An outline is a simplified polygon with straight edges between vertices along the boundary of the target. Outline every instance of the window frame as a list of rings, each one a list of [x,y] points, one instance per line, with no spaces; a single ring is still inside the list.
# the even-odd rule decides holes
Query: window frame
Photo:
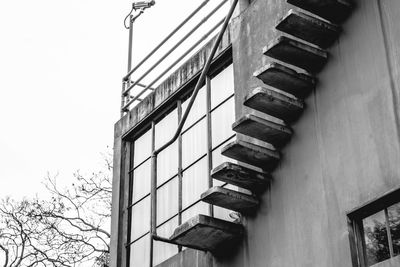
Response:
[[[235,99],[235,89],[233,88],[231,93],[220,103],[211,109],[211,80],[227,68],[233,66],[232,57],[230,48],[225,55],[229,55],[214,65],[208,74],[203,85],[206,92],[206,113],[196,120],[182,131],[177,140],[178,146],[178,173],[157,185],[157,190],[178,176],[178,213],[162,222],[157,221],[157,228],[169,222],[178,216],[178,225],[182,224],[182,214],[202,201],[200,198],[183,209],[182,202],[182,184],[183,172],[204,158],[208,158],[207,166],[209,187],[213,187],[213,180],[210,175],[212,167],[212,153],[217,147],[212,150],[211,130],[211,113],[231,99]],[[133,203],[133,190],[134,170],[146,162],[149,158],[145,159],[139,164],[134,165],[134,141],[148,131],[151,131],[152,147],[154,151],[155,143],[155,124],[164,118],[172,111],[177,109],[179,122],[183,115],[182,104],[184,101],[189,99],[194,87],[192,84],[186,84],[183,88],[179,90],[179,95],[169,100],[161,107],[154,109],[151,115],[131,129],[128,134],[123,137],[124,141],[128,142],[131,161],[128,165],[128,202],[123,211],[128,213],[126,226],[128,235],[124,245],[127,257],[126,258],[129,267],[131,248],[134,243],[148,235],[149,231],[138,237],[131,241],[132,215],[132,207],[145,199],[149,194],[145,195]],[[187,132],[203,120],[206,120],[206,152],[183,169],[182,162],[182,136]],[[209,206],[208,213],[209,216],[214,216],[214,206],[207,204]],[[218,147],[224,145],[233,135],[221,143]],[[182,251],[182,247],[178,246],[178,252]],[[232,81],[233,86],[235,81]]]
[[[369,267],[368,265],[364,232],[363,221],[364,219],[381,211],[384,211],[385,217],[385,223],[387,231],[388,242],[390,253],[390,258],[370,266],[374,266],[378,264],[397,257],[400,257],[400,255],[394,255],[392,238],[389,229],[387,209],[395,204],[400,203],[400,188],[396,188],[370,201],[347,213],[347,218],[348,224],[350,248],[352,261],[354,267]]]

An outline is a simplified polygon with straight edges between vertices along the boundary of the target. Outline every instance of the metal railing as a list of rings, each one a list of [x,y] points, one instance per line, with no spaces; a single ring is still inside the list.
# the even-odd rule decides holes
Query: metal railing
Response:
[[[211,65],[213,59],[231,18],[237,4],[239,0],[233,0],[230,8],[228,13],[223,22],[222,27],[214,43],[210,53],[198,79],[195,87],[191,96],[187,107],[179,123],[176,131],[173,137],[161,147],[152,151],[151,158],[151,185],[150,198],[151,202],[150,227],[150,267],[154,266],[153,265],[153,246],[154,240],[178,245],[169,239],[157,235],[157,155],[177,140],[181,132],[185,122],[190,112],[199,91],[205,79]],[[154,124],[153,127],[154,130]]]
[[[122,82],[121,107],[121,116],[128,112],[135,102],[141,101],[144,94],[150,91],[154,91],[153,86],[187,56],[219,27],[223,24],[223,20],[219,21],[198,40],[174,61],[159,75],[146,85],[144,84],[143,80],[153,73],[155,68],[156,68],[162,63],[178,48],[203,25],[219,10],[230,0],[223,0],[216,6],[199,22],[186,34],[178,40],[176,44],[171,48],[137,78],[131,80],[133,75],[137,73],[140,67],[141,67],[162,47],[184,26],[192,20],[194,16],[200,12],[207,4],[211,0],[205,0],[188,16],[167,36],[148,54],[137,64],[131,68],[131,56],[132,34],[132,18],[137,18],[132,16],[131,15],[129,46],[130,46],[128,64],[128,73],[123,77]],[[132,90],[135,86],[143,88],[136,94],[132,95]]]

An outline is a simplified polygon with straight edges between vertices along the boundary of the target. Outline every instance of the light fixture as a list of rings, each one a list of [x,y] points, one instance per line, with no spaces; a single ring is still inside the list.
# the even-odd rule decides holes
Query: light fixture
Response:
[[[149,8],[154,5],[155,5],[155,1],[153,0],[151,1],[143,1],[135,2],[132,4],[132,8],[135,10],[140,9],[145,10],[143,9]]]

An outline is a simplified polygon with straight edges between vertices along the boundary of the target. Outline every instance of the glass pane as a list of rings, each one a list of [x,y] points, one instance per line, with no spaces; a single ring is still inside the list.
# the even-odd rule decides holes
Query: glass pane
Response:
[[[364,234],[366,247],[367,261],[369,266],[387,259],[390,258],[390,255],[388,243],[384,210],[377,213],[364,219],[363,220]]]
[[[178,115],[176,107],[175,109],[158,122],[156,123],[155,128],[155,144],[156,148],[159,148],[172,138],[177,128],[178,122]]]
[[[388,213],[390,229],[393,246],[394,256],[400,255],[400,203],[398,203],[388,208]]]
[[[212,151],[212,168],[215,168],[223,163],[228,162],[237,163],[237,161],[230,158],[222,155],[221,153],[221,149],[227,144],[229,143],[229,141]],[[224,184],[225,183],[218,180],[214,179],[213,180],[213,186],[220,186]],[[233,138],[229,139],[232,140],[233,140]]]
[[[178,213],[178,178],[176,177],[170,181],[157,190],[157,223],[160,224]]]
[[[168,147],[158,154],[157,161],[157,186],[161,185],[163,183],[178,173],[178,144],[179,143],[175,142],[173,144]]]
[[[211,118],[212,140],[212,146],[213,148],[219,145],[227,139],[234,135],[234,131],[232,129],[232,125],[235,121],[234,98],[232,97],[226,102],[211,113]]]
[[[234,93],[234,84],[233,65],[230,65],[211,80],[211,109],[212,109]]]
[[[184,130],[191,126],[194,122],[198,121],[200,118],[206,114],[206,93],[205,86],[203,86],[199,91],[195,101],[192,107],[185,123],[183,129]],[[186,109],[189,102],[190,97],[182,103],[182,115],[183,115]]]
[[[134,167],[138,165],[151,155],[151,129],[150,129],[140,137],[134,141]]]
[[[232,159],[229,157],[224,156],[221,154],[221,150],[225,145],[229,143],[229,141],[223,145],[220,147],[219,147],[212,151],[212,162],[213,168],[214,168],[225,162],[230,162],[237,163],[237,161]],[[232,141],[233,141],[233,138],[229,140]]]
[[[207,140],[206,121],[207,120],[203,119],[182,135],[182,167],[185,168],[203,155],[207,153]]]
[[[208,189],[208,176],[207,157],[205,157],[199,161],[183,172],[182,185],[182,201],[183,209],[200,199],[200,195]]]
[[[132,207],[132,211],[131,232],[131,241],[132,241],[138,238],[144,234],[149,231],[150,225],[150,196],[149,196],[142,200]]]
[[[209,215],[209,204],[199,201],[201,202],[197,203],[183,212],[182,213],[182,221],[183,223],[187,221],[191,218],[199,214],[208,215]]]
[[[154,244],[154,265],[156,265],[164,261],[174,255],[178,253],[178,248],[176,245],[168,244],[169,243],[155,241]],[[168,238],[173,234],[173,232],[178,225],[178,217],[176,217],[161,226],[158,227],[157,230],[158,235]]]
[[[131,245],[130,250],[130,262],[129,266],[132,267],[145,266],[149,266],[150,240],[149,235],[146,235]]]
[[[150,173],[151,161],[149,158],[148,160],[138,167],[133,171],[133,194],[132,199],[133,203],[134,203],[139,200],[146,195],[150,193]]]

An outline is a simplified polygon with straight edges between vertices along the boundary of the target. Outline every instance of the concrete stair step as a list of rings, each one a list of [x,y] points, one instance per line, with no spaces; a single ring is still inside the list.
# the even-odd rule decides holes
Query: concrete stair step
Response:
[[[309,72],[314,73],[318,73],[325,65],[328,59],[328,53],[325,51],[320,49],[298,41],[289,38],[284,36],[280,36],[267,45],[263,50],[264,55],[268,56],[303,69]]]
[[[251,114],[247,114],[241,118],[232,125],[232,128],[235,132],[249,136],[271,144],[278,148],[283,147],[290,139],[293,132],[291,128],[282,123],[278,123],[267,120],[256,116]]]
[[[254,76],[261,80],[265,84],[276,88],[280,90],[284,91],[297,97],[303,98],[307,96],[315,87],[316,82],[314,78],[310,75],[305,73],[299,73],[290,68],[274,62],[266,65],[261,68],[254,73]]]
[[[267,88],[263,87],[258,87],[254,89],[253,88],[252,92],[245,97],[244,105],[280,119],[288,123],[295,121],[301,114],[303,110],[305,105],[303,101],[294,97],[291,97]]]
[[[231,210],[236,211],[243,213],[249,212],[255,210],[259,203],[258,199],[251,195],[249,195],[232,190],[217,186],[216,186],[209,189],[201,195],[201,201],[217,206]]]
[[[218,219],[203,215],[197,215],[176,228],[173,234],[170,238],[171,241],[179,245],[186,246],[190,246],[190,247],[205,251],[215,252],[224,247],[224,245],[237,241],[243,236],[244,230],[242,225]]]
[[[353,5],[351,1],[343,0],[287,0],[287,2],[293,5],[301,8],[317,15],[325,19],[338,24],[343,22],[350,15]]]
[[[224,182],[247,189],[255,193],[260,193],[265,190],[268,183],[272,178],[269,173],[263,172],[259,172],[236,164],[229,162],[225,162],[212,170],[211,175],[212,178]]]
[[[280,156],[278,152],[274,150],[263,147],[243,141],[239,140],[235,140],[222,148],[221,153],[223,155],[242,162],[261,168],[266,171],[271,171],[276,168],[280,160]]]
[[[338,37],[341,30],[339,26],[305,14],[303,13],[292,10],[290,10],[288,14],[282,19],[276,27],[276,29],[316,45],[323,48],[326,48],[332,45]]]

